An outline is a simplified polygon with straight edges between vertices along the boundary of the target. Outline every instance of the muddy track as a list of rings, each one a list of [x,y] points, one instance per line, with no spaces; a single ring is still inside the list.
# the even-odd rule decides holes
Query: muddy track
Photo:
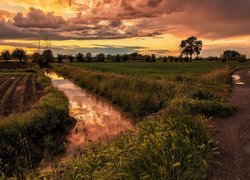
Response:
[[[218,142],[221,149],[221,154],[215,159],[221,164],[214,166],[210,176],[208,179],[221,180],[250,180],[250,69],[247,70],[243,70],[236,72],[236,77],[242,78],[234,81],[234,83],[231,96],[229,100],[237,107],[237,113],[234,115],[226,119],[214,119],[211,123],[213,130],[213,136]]]

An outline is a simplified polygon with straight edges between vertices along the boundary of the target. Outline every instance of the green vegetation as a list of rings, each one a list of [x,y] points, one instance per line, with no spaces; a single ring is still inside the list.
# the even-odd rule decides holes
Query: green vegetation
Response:
[[[31,170],[35,168],[44,157],[65,151],[63,143],[65,134],[66,125],[71,122],[69,117],[68,108],[68,102],[63,93],[59,92],[52,87],[49,80],[37,69],[38,71],[36,83],[40,89],[43,89],[45,95],[36,103],[32,109],[21,114],[13,114],[6,117],[0,117],[0,172],[4,173],[9,176],[14,176],[18,178],[22,178],[29,174],[32,174]],[[20,104],[22,105],[26,99],[20,98]],[[30,83],[35,81],[34,77],[31,76]],[[30,92],[35,93],[33,88],[30,87]],[[19,78],[27,79],[23,75],[19,76]],[[7,72],[1,76],[8,77]],[[19,108],[23,110],[23,107]]]
[[[239,63],[237,62],[228,62],[224,63],[212,62],[208,62],[204,61],[204,62],[182,63],[160,63],[162,62],[156,63],[146,63],[140,62],[138,63],[134,62],[134,63],[130,62],[110,63],[75,63],[69,64],[75,67],[82,67],[86,69],[105,72],[115,73],[119,74],[138,75],[143,75],[143,76],[147,75],[152,76],[152,75],[157,76],[174,76],[178,75],[185,76],[186,74],[197,75],[203,74],[209,72],[213,70],[227,67],[231,68],[229,69],[239,67]],[[250,66],[250,63],[245,63],[247,64],[241,65],[244,66]]]
[[[201,116],[195,116],[197,117],[183,115],[176,118],[166,117],[148,119],[138,124],[135,132],[128,132],[109,143],[95,146],[89,149],[82,155],[77,157],[68,163],[63,174],[58,174],[58,179],[186,179],[200,179],[206,177],[206,172],[208,169],[214,154],[216,154],[218,150],[212,141],[210,141],[206,133],[205,122],[205,118]]]
[[[210,139],[207,133],[206,124],[207,118],[211,116],[227,116],[232,115],[235,111],[235,107],[225,101],[225,99],[230,89],[230,83],[229,79],[231,70],[236,67],[239,63],[228,63],[222,64],[210,62],[201,62],[192,64],[170,63],[167,64],[159,63],[152,64],[148,63],[99,63],[87,64],[73,63],[60,65],[54,64],[53,69],[57,72],[73,80],[80,86],[108,98],[136,116],[144,117],[144,120],[138,123],[135,130],[125,133],[111,142],[98,144],[88,149],[81,155],[77,156],[59,168],[61,171],[54,176],[58,178],[71,179],[96,179],[100,178],[129,179],[198,179],[205,178],[208,170],[212,163],[214,155],[218,153],[215,143]]]

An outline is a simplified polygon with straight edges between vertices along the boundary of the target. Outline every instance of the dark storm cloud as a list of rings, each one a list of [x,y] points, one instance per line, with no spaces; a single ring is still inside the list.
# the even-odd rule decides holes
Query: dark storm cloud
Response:
[[[96,0],[92,6],[88,5],[87,1],[70,1],[71,6],[76,10],[76,16],[68,19],[57,15],[52,12],[45,12],[39,9],[30,8],[28,13],[17,13],[13,19],[7,20],[0,20],[0,39],[36,39],[39,37],[47,36],[52,40],[77,39],[116,39],[136,37],[153,37],[168,33],[180,36],[198,35],[205,38],[216,39],[235,36],[250,35],[250,13],[249,9],[250,5],[250,0],[211,0],[207,1],[193,0],[177,0],[173,1],[169,0]],[[0,10],[0,17],[4,15],[9,16],[7,11]]]
[[[128,54],[139,51],[145,49],[145,47],[137,46],[121,46],[109,45],[105,45],[93,44],[93,47],[81,47],[77,45],[61,46],[52,46],[51,49],[53,50],[54,54],[75,54],[80,53],[78,52],[85,53],[90,52],[94,54],[94,55],[100,53],[115,55],[118,54]],[[25,43],[19,42],[11,42],[0,40],[0,46],[11,46],[16,47],[27,48],[36,49],[37,47],[37,42],[33,41],[29,42],[23,42]],[[41,40],[41,47],[43,50],[43,43]]]

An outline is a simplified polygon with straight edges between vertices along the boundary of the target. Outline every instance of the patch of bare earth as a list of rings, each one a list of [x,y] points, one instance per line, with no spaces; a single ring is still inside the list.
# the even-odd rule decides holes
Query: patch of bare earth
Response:
[[[209,179],[220,180],[250,180],[250,70],[242,70],[235,73],[241,76],[240,80],[244,84],[238,84],[234,83],[231,96],[229,100],[237,107],[237,113],[229,118],[223,119],[213,119],[211,123],[213,130],[212,134],[218,142],[221,149],[221,153],[216,159],[220,164],[213,167],[211,174]]]

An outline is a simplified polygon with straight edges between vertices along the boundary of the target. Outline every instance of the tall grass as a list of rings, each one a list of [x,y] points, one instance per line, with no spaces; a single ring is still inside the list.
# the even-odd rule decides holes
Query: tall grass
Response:
[[[96,72],[85,70],[86,69],[72,67],[68,65],[53,65],[53,69],[57,72],[67,77],[72,79],[80,86],[94,92],[106,97],[110,98],[113,102],[122,106],[125,110],[130,112],[137,116],[145,116],[153,113],[159,111],[163,107],[164,103],[172,98],[176,92],[176,87],[174,83],[170,81],[160,81],[145,77],[144,78],[140,77],[131,76],[108,73]]]
[[[84,154],[78,156],[58,169],[64,169],[63,173],[59,173],[54,176],[54,178],[63,179],[198,179],[205,178],[208,169],[213,157],[218,151],[213,142],[209,138],[206,133],[205,118],[201,116],[194,116],[185,115],[174,118],[164,116],[160,118],[152,118],[144,121],[138,124],[135,131],[126,132],[124,135],[108,143],[94,146],[91,148],[86,150]]]

